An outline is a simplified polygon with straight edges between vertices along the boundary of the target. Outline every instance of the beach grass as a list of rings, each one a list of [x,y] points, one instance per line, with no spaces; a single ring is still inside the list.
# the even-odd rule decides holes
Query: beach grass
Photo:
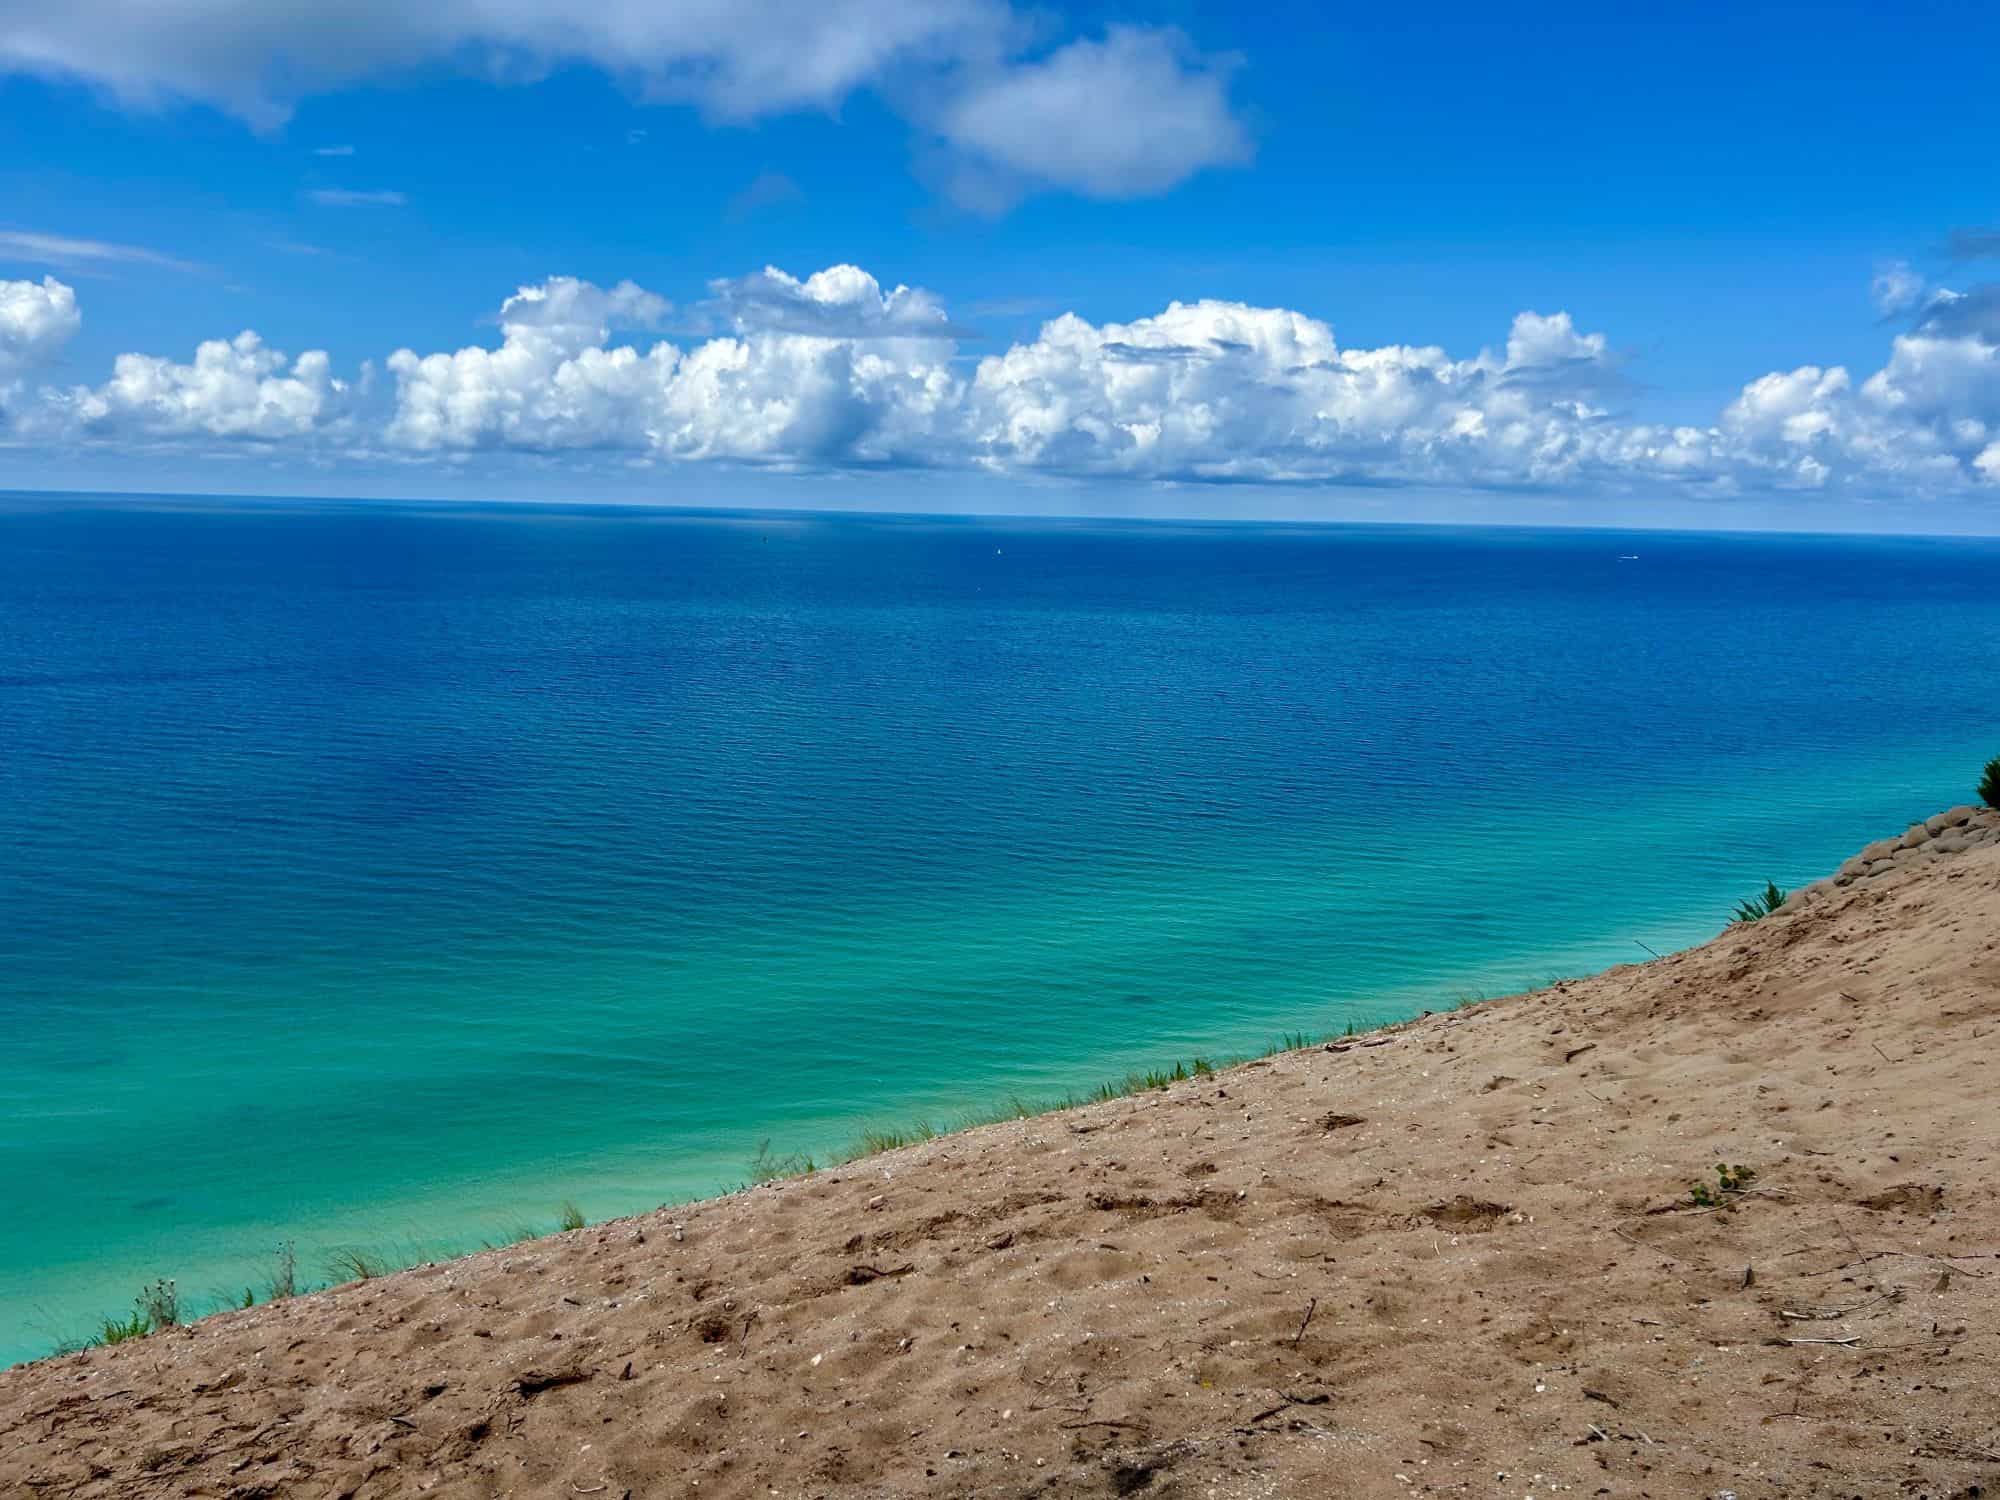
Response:
[[[777,1180],[810,1174],[818,1168],[811,1156],[800,1153],[773,1155],[769,1139],[761,1142],[750,1164],[748,1185],[758,1185]]]
[[[101,1321],[91,1343],[109,1346],[144,1337],[155,1331],[143,1310],[136,1309],[124,1318],[106,1318]]]
[[[370,1280],[390,1273],[393,1267],[387,1259],[364,1249],[351,1247],[337,1250],[329,1257],[328,1270],[337,1283]]]

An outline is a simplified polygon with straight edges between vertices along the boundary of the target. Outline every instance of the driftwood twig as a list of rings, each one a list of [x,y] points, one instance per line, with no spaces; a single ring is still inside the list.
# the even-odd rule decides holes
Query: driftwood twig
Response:
[[[1316,1311],[1317,1299],[1309,1299],[1308,1306],[1297,1331],[1291,1341],[1292,1348],[1297,1348],[1301,1341]]]

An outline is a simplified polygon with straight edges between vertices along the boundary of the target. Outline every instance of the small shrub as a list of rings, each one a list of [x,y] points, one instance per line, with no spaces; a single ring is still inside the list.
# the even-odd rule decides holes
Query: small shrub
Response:
[[[586,1227],[587,1221],[580,1209],[575,1203],[566,1201],[562,1207],[559,1223],[561,1231],[574,1231]]]
[[[148,1331],[156,1331],[177,1326],[181,1322],[176,1283],[168,1279],[159,1279],[142,1289],[135,1302],[136,1315],[145,1325]]]
[[[1713,1186],[1702,1180],[1691,1185],[1690,1198],[1696,1208],[1718,1208],[1747,1191],[1757,1173],[1747,1166],[1718,1164],[1715,1169],[1717,1180]]]
[[[1758,921],[1776,912],[1788,898],[1789,893],[1768,879],[1765,889],[1758,895],[1738,903],[1733,912],[1731,920],[1736,923],[1749,923]]]
[[[1979,796],[1988,808],[2000,809],[2000,757],[1996,757],[1986,764],[1978,789]]]

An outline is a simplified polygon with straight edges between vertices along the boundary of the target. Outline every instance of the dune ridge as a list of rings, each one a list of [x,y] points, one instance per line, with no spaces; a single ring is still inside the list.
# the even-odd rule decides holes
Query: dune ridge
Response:
[[[1058,1114],[982,1127],[813,1175],[212,1318],[183,1329],[0,1372],[0,1494],[11,1496],[747,1496],[1824,1495],[1975,1496],[2000,1484],[2000,1090],[2000,813],[1960,808],[1872,851],[1769,916],[1686,952]]]

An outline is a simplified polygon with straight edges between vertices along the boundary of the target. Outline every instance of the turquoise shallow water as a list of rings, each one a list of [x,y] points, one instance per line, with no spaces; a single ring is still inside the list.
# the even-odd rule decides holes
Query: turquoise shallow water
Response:
[[[463,507],[86,503],[0,503],[0,1031],[1,1359],[38,1354],[164,1274],[199,1302],[262,1277],[270,1246],[292,1237],[309,1275],[342,1246],[429,1255],[552,1221],[565,1198],[595,1219],[737,1184],[758,1145],[825,1152],[867,1126],[1088,1086],[1127,1068],[1390,1017],[1702,940],[1753,886],[1821,874],[1864,841],[1965,796],[2000,740],[2000,544],[1973,542],[1330,527],[1056,523]]]

